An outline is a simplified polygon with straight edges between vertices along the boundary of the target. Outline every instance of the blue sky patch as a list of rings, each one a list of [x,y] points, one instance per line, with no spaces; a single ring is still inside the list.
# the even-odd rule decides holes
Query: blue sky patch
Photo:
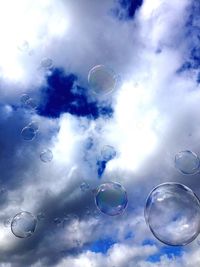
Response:
[[[113,239],[109,238],[104,238],[106,239],[102,239],[95,241],[92,245],[91,243],[90,249],[92,252],[96,252],[96,253],[100,252],[101,253],[106,254],[110,247],[111,247],[116,243]]]
[[[143,2],[143,0],[120,0],[118,1],[119,5],[118,7],[113,9],[112,11],[113,15],[119,19],[120,20],[128,20],[133,19],[138,9],[142,6]]]
[[[96,102],[90,102],[87,97],[86,93],[86,89],[80,86],[76,85],[78,78],[75,74],[68,74],[66,75],[62,69],[54,69],[51,75],[47,77],[47,86],[41,88],[41,98],[40,103],[37,110],[39,115],[52,118],[59,118],[62,113],[69,113],[76,116],[87,117],[92,119],[96,119],[100,116],[112,116],[113,111],[111,106],[101,106]]]

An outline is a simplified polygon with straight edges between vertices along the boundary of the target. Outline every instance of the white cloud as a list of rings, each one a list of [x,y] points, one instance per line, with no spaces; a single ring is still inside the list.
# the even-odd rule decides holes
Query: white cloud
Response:
[[[9,228],[1,228],[0,239],[3,249],[1,254],[2,260],[1,266],[52,266],[121,267],[158,267],[183,267],[197,266],[200,260],[195,246],[188,247],[182,257],[169,259],[165,254],[158,263],[145,262],[149,256],[159,251],[160,245],[152,236],[143,219],[143,209],[147,195],[154,185],[167,180],[177,180],[185,183],[200,193],[199,184],[195,176],[187,178],[178,173],[173,166],[173,157],[178,151],[186,148],[198,153],[199,125],[200,121],[198,115],[200,95],[194,77],[195,73],[176,75],[176,71],[185,60],[189,41],[183,38],[186,13],[189,1],[168,1],[146,0],[134,20],[120,21],[110,16],[110,10],[114,5],[113,0],[93,1],[89,0],[69,1],[56,1],[52,0],[32,1],[21,0],[16,2],[1,0],[0,5],[0,26],[1,42],[0,47],[1,99],[0,166],[3,180],[8,186],[7,198],[2,203],[0,216],[2,220],[13,215],[22,209],[37,213],[44,210],[46,217],[44,221],[39,222],[35,235],[27,240],[18,240],[10,233]],[[99,118],[95,121],[66,114],[55,120],[40,117],[36,114],[17,109],[13,105],[19,105],[21,92],[29,92],[39,99],[39,88],[46,83],[44,72],[37,69],[43,57],[52,57],[55,67],[63,67],[66,73],[75,73],[79,76],[78,84],[87,88],[87,75],[90,68],[97,64],[107,64],[121,75],[121,83],[109,99],[114,109],[113,118]],[[108,218],[102,215],[96,220],[93,215],[95,211],[94,198],[91,192],[82,193],[79,187],[82,181],[87,181],[93,190],[100,182],[97,178],[97,168],[96,163],[102,147],[107,144],[114,146],[117,152],[117,157],[108,163],[101,181],[112,180],[120,182],[126,187],[129,198],[129,204],[126,212],[119,218]],[[105,254],[80,250],[101,238],[110,235],[118,241]],[[37,120],[40,128],[36,139],[29,143],[22,140],[20,130],[31,120]],[[65,228],[56,228],[52,221],[56,217],[63,218],[72,212],[78,215],[76,232],[71,232],[71,224],[67,224]],[[43,164],[39,158],[40,151],[47,147],[52,150],[54,157],[50,164]],[[155,246],[141,246],[143,240],[152,238],[155,242]],[[90,136],[95,144],[86,152],[85,145]],[[19,49],[19,45],[24,41],[28,41],[28,50]],[[134,236],[127,241],[125,237],[130,230]],[[79,240],[81,244],[77,245],[73,240]],[[87,206],[91,213],[86,216]],[[99,99],[99,105],[106,99]],[[35,257],[30,256],[34,249]],[[61,250],[67,253],[60,256]],[[192,138],[187,137],[192,131]],[[73,249],[78,253],[74,256]]]

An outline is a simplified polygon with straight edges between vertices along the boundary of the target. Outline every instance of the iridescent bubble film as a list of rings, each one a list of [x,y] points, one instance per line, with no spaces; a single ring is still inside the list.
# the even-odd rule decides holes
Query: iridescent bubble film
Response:
[[[51,162],[53,158],[53,154],[51,150],[50,149],[46,149],[42,151],[40,155],[40,157],[41,161],[46,162],[44,163]]]
[[[101,212],[111,216],[119,215],[120,214],[124,211],[126,207],[128,202],[127,195],[126,191],[123,186],[118,183],[114,182],[109,182],[103,184],[99,186],[95,197],[95,202],[97,207]]]
[[[182,151],[176,154],[175,159],[175,166],[181,173],[186,174],[194,174],[198,172],[199,171],[199,167],[200,163],[199,158],[194,152],[186,150],[187,151]]]
[[[116,80],[115,75],[112,70],[107,67],[103,65],[97,65],[90,70],[88,76],[88,82],[90,87],[93,91],[95,93],[100,95],[104,95],[109,93],[113,91],[115,89],[116,85]]]
[[[146,222],[154,236],[159,240],[164,243],[168,245],[176,246],[185,245],[191,242],[196,238],[199,233],[200,229],[200,203],[193,191],[184,185],[177,183],[165,183],[156,187],[149,195],[146,202],[145,213],[145,218]]]
[[[37,220],[35,216],[34,216],[29,212],[24,211],[15,215],[11,223],[11,230],[13,234],[17,237],[22,238],[26,238],[31,236],[35,231],[37,223]]]

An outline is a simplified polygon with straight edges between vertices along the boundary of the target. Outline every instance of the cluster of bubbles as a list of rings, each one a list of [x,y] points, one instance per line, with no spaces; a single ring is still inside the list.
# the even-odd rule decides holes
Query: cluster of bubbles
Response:
[[[167,245],[176,246],[185,245],[193,241],[198,235],[200,231],[200,203],[198,198],[191,189],[184,185],[179,183],[168,182],[157,186],[152,190],[147,198],[145,208],[144,215],[146,222],[154,236],[159,240]],[[109,216],[116,216],[122,214],[126,209],[128,202],[128,197],[125,188],[120,184],[116,182],[108,182],[102,184],[95,190],[94,199],[98,211]],[[103,65],[97,65],[90,70],[88,76],[88,83],[93,92],[98,95],[106,95],[112,92],[116,87],[117,81],[116,76],[112,70]],[[5,222],[6,228],[10,223],[12,232],[16,237],[23,238],[29,237],[35,232],[37,221],[44,219],[44,213],[38,214],[37,218],[29,212],[24,211],[15,215],[12,220],[8,219]],[[182,174],[189,175],[193,175],[199,172],[200,164],[199,158],[193,151],[185,150],[176,154],[174,162],[175,166]],[[33,140],[38,130],[38,124],[33,122],[22,129],[21,134],[24,140]],[[116,151],[111,145],[105,145],[101,151],[101,159],[106,162],[112,159],[116,156]],[[40,154],[41,161],[46,163],[52,161],[53,155],[50,149],[45,149]],[[25,93],[21,98],[21,103],[26,107],[35,109],[34,101]],[[68,224],[70,219],[77,222],[77,218],[67,216],[64,218],[55,217],[54,222],[57,226]],[[45,70],[50,70],[53,66],[53,60],[46,58],[41,61],[40,67]],[[80,186],[81,192],[86,192],[90,187],[88,183],[84,182]],[[26,50],[26,43],[24,45]]]

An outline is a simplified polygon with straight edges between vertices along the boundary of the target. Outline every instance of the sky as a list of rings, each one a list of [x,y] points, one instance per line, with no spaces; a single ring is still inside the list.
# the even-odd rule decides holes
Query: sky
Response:
[[[144,208],[148,194],[157,185],[167,182],[179,182],[189,187],[200,198],[200,175],[183,175],[174,167],[174,157],[179,151],[190,150],[200,156],[200,118],[199,113],[200,91],[200,2],[196,0],[67,0],[0,0],[0,189],[0,267],[81,267],[189,267],[200,266],[200,237],[185,246],[169,246],[162,243],[153,236],[144,219]],[[94,195],[99,185],[111,181],[121,183],[127,192],[128,202],[126,210],[119,216],[108,216],[99,212],[95,204]],[[115,90],[109,95],[101,96],[94,94],[88,83],[88,73],[95,65],[106,65],[115,72],[117,81]],[[33,236],[26,238],[17,238],[10,229],[10,222],[15,215],[23,210],[29,212],[39,219]],[[24,140],[21,131],[33,121],[38,128],[32,141]],[[114,147],[114,156],[108,161],[102,160],[101,154],[102,148],[107,145]],[[53,158],[49,163],[41,161],[40,154],[45,148],[52,151]],[[30,98],[29,105],[22,103],[22,97],[26,93]]]

